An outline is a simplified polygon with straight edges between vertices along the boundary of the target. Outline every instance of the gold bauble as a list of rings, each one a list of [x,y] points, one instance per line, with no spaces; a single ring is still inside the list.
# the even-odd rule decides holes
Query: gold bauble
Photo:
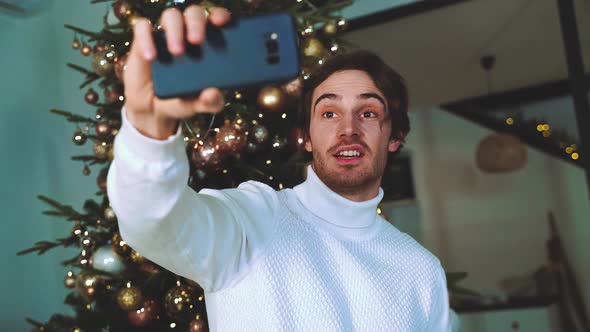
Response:
[[[106,207],[104,211],[104,215],[107,221],[113,222],[117,220],[117,217],[112,207]]]
[[[81,45],[79,40],[76,38],[75,38],[72,43],[72,48],[77,50],[78,49],[79,49]]]
[[[260,107],[267,111],[272,112],[278,112],[282,109],[285,99],[284,93],[279,87],[269,86],[262,89],[259,93],[257,100]]]
[[[114,64],[107,59],[106,54],[111,51],[104,51],[104,50],[95,53],[92,59],[91,65],[96,74],[100,76],[104,77],[108,76],[112,74],[114,69]]]
[[[197,290],[193,287],[189,285],[177,285],[166,293],[164,300],[164,305],[166,312],[169,317],[183,321],[186,321],[194,318],[197,313],[198,308],[196,304],[198,300]]]
[[[135,287],[125,287],[118,292],[117,297],[117,301],[119,305],[122,310],[127,311],[136,310],[142,304],[143,298],[142,292],[139,288]]]
[[[303,46],[303,51],[304,55],[310,57],[321,58],[325,56],[326,52],[326,50],[324,46],[321,41],[316,38],[311,37],[313,38],[308,38],[304,41]]]
[[[96,158],[100,160],[104,160],[107,159],[108,148],[108,144],[100,142],[98,142],[93,145],[93,151]]]
[[[87,302],[91,302],[95,299],[96,295],[99,290],[101,282],[99,276],[91,272],[87,271],[81,271],[76,278],[75,287],[83,299]]]
[[[142,263],[146,262],[146,258],[133,249],[130,254],[130,257],[132,261],[138,264],[142,264]]]
[[[72,271],[69,271],[64,278],[64,286],[67,288],[74,288],[76,284],[76,277]]]
[[[327,35],[333,35],[337,33],[338,29],[338,27],[336,23],[332,22],[327,22],[323,27],[323,32]]]
[[[122,238],[119,232],[115,232],[112,238],[112,246],[114,251],[121,256],[126,256],[130,253],[132,249],[126,243]]]

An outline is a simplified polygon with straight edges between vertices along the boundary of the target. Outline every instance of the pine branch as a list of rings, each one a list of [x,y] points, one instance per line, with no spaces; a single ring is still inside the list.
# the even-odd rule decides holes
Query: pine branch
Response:
[[[52,213],[54,216],[67,217],[67,220],[78,220],[86,218],[81,214],[68,205],[63,205],[54,200],[42,195],[38,195],[37,198],[42,201],[51,206],[56,210],[52,211],[45,211]]]
[[[94,4],[106,2],[111,2],[114,0],[92,0],[91,3],[92,4]]]
[[[86,36],[89,36],[91,41],[99,39],[101,35],[97,33],[86,30],[67,24],[65,24],[64,27]]]
[[[44,324],[38,321],[34,320],[30,318],[26,318],[26,321],[30,324],[36,327],[43,327],[44,325]]]
[[[107,161],[105,160],[101,160],[96,157],[97,156],[89,155],[81,155],[77,156],[73,156],[72,155],[71,160],[77,161],[90,162],[90,165],[93,165],[97,163],[103,163]]]
[[[67,238],[63,238],[57,239],[57,242],[45,241],[40,241],[36,242],[34,246],[30,248],[17,252],[17,255],[20,256],[34,252],[37,252],[37,255],[42,255],[47,251],[56,247],[60,246],[67,247],[77,242],[77,237],[69,237]]]
[[[71,68],[89,76],[94,75],[98,77],[98,76],[96,73],[85,68],[77,65],[76,64],[68,63],[67,66]]]
[[[96,120],[88,117],[84,117],[68,112],[61,110],[55,109],[51,109],[50,112],[66,117],[68,121],[73,122],[80,123],[80,122],[96,124],[97,122]]]

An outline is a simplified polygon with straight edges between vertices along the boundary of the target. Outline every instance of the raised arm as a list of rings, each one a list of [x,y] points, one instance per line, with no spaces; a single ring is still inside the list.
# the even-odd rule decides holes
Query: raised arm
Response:
[[[175,273],[197,281],[208,291],[218,290],[232,282],[234,278],[247,271],[250,265],[262,252],[270,240],[275,226],[273,222],[278,206],[277,192],[262,183],[246,182],[236,189],[220,190],[204,190],[197,194],[187,185],[188,173],[188,162],[180,132],[164,140],[157,140],[146,137],[130,124],[124,112],[122,127],[115,141],[115,157],[108,174],[108,193],[111,204],[118,217],[121,235],[130,246],[149,259]]]

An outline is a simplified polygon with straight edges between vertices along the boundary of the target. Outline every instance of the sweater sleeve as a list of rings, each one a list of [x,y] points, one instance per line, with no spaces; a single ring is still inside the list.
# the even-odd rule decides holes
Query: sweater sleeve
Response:
[[[269,241],[274,229],[275,215],[279,203],[276,191],[261,183],[251,181],[241,184],[237,189],[219,190],[203,190],[198,194],[187,185],[189,167],[180,128],[177,133],[166,140],[157,140],[146,137],[130,124],[123,108],[122,125],[114,144],[115,157],[110,167],[107,182],[107,188],[111,205],[117,215],[122,238],[133,248],[148,259],[177,274],[196,281],[209,293],[226,287],[246,273],[251,264],[262,252]]]
[[[438,332],[449,332],[453,331],[451,321],[449,300],[445,274],[443,269],[439,264],[438,277],[436,280],[436,284],[433,291],[433,298],[429,321],[429,327],[427,331]]]

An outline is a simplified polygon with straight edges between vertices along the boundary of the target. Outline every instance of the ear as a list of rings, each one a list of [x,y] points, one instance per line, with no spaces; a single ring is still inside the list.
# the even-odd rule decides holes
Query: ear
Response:
[[[391,139],[389,142],[388,147],[388,151],[390,152],[394,152],[398,150],[401,144],[401,140],[395,139]]]
[[[306,139],[305,144],[304,146],[306,151],[311,153],[312,151],[312,146],[311,141],[308,137],[308,139]]]

